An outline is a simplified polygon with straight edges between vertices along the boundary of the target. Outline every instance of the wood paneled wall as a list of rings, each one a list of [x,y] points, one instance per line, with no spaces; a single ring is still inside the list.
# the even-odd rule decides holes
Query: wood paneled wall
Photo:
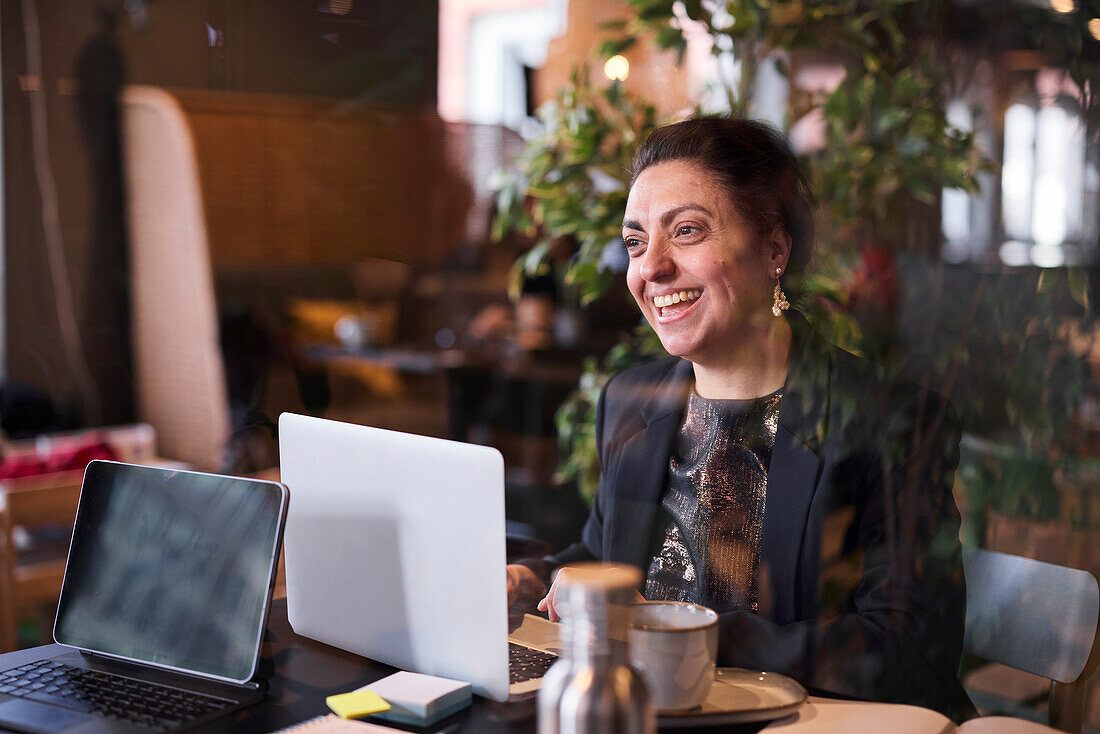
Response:
[[[174,90],[186,113],[194,138],[214,267],[228,267],[355,261],[371,255],[396,255],[419,265],[438,265],[463,243],[473,192],[464,175],[447,161],[447,127],[432,110],[351,106],[330,99]]]

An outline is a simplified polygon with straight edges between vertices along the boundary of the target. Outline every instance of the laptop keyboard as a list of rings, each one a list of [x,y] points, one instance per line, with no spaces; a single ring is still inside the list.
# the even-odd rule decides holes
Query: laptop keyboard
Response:
[[[515,683],[541,677],[558,660],[558,656],[509,642],[509,665],[510,683]]]
[[[86,670],[50,660],[41,660],[20,667],[0,672],[0,692],[88,713],[95,713],[110,719],[123,720],[157,731],[166,731],[224,708],[232,706],[234,702],[97,671]]]

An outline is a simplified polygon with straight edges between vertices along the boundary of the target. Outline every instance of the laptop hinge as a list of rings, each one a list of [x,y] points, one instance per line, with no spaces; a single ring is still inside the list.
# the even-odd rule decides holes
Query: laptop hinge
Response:
[[[152,665],[149,669],[209,684],[228,686],[253,691],[266,691],[266,684],[262,681],[250,681],[241,683],[213,680],[181,671],[161,670]],[[81,654],[87,656],[113,664],[134,665],[134,661],[126,660],[84,649],[76,648]]]

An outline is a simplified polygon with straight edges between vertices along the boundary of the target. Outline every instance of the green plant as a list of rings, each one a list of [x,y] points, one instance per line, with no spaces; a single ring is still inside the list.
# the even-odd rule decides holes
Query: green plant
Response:
[[[1074,444],[1073,417],[1083,391],[1086,369],[1080,354],[1089,348],[1087,336],[1078,334],[1079,344],[1072,344],[1073,325],[1080,326],[1090,320],[1084,281],[1079,272],[1020,270],[998,273],[966,268],[947,268],[940,262],[910,256],[900,263],[906,272],[906,341],[900,348],[905,360],[897,366],[917,381],[949,395],[960,417],[964,431],[1023,455],[1058,457],[1071,452]]]
[[[591,357],[586,359],[577,389],[567,398],[556,414],[557,429],[563,457],[558,470],[558,480],[563,481],[576,480],[584,497],[593,497],[598,486],[599,474],[595,428],[596,408],[602,388],[611,376],[644,360],[666,355],[655,333],[646,323],[641,323],[633,333],[611,348],[600,362]]]
[[[570,84],[538,110],[543,133],[528,143],[513,169],[502,173],[495,183],[497,214],[492,231],[497,240],[514,231],[535,239],[533,246],[517,261],[512,280],[513,295],[517,294],[524,275],[549,274],[558,242],[572,253],[559,274],[583,306],[605,294],[613,276],[598,265],[605,246],[619,239],[629,182],[631,157],[637,145],[657,124],[656,108],[633,97],[617,82],[599,90],[588,83],[586,70],[575,69]]]
[[[535,242],[513,267],[510,290],[517,296],[524,277],[555,271],[555,257],[566,249],[564,263],[559,259],[555,273],[583,307],[605,295],[614,275],[600,264],[605,247],[620,241],[633,153],[639,143],[657,124],[656,108],[632,96],[618,83],[597,90],[589,82],[584,68],[573,70],[570,83],[538,111],[543,133],[530,141],[512,169],[501,173],[495,183],[497,211],[493,232],[497,240],[513,232],[533,238]],[[593,497],[598,480],[595,434],[595,410],[599,395],[608,376],[650,356],[664,353],[654,333],[644,323],[635,333],[611,349],[602,361],[587,358],[579,385],[555,416],[563,458],[557,475],[563,481],[576,479],[584,496]]]

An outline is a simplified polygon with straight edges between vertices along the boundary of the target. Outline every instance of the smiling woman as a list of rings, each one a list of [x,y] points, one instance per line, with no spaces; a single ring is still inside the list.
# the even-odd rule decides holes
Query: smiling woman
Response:
[[[552,556],[508,568],[512,599],[540,594],[554,569],[566,563],[591,559],[630,563],[645,570],[641,591],[647,600],[670,599],[707,605],[719,613],[719,665],[782,672],[821,692],[928,706],[961,720],[974,712],[956,677],[961,648],[964,597],[956,510],[950,490],[959,452],[956,413],[944,399],[824,342],[796,312],[787,311],[784,289],[796,289],[812,243],[811,195],[786,140],[769,126],[753,121],[711,118],[687,121],[655,130],[638,151],[623,227],[629,289],[671,357],[624,371],[607,383],[596,414],[601,483],[580,542]],[[557,618],[554,586],[538,605]]]

